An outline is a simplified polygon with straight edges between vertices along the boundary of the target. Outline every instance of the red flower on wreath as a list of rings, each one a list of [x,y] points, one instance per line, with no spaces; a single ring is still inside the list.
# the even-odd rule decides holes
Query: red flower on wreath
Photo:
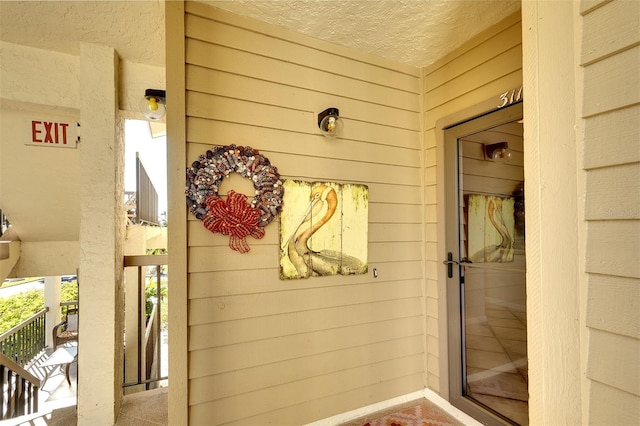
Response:
[[[202,219],[205,228],[212,232],[230,236],[229,245],[230,248],[241,253],[247,253],[250,249],[246,239],[247,236],[251,236],[257,239],[261,239],[265,235],[265,231],[259,224],[260,215],[260,210],[252,207],[247,201],[247,196],[243,194],[230,190],[227,195],[227,199],[225,201],[216,194],[209,195],[205,201],[208,210]]]

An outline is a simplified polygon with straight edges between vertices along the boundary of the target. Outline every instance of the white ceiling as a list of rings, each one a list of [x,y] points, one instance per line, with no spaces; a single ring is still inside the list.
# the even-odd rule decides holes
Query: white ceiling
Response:
[[[310,36],[418,67],[429,65],[456,48],[471,37],[518,10],[520,6],[519,0],[255,0],[213,0],[208,3],[229,11],[281,26]],[[0,40],[78,55],[80,40],[114,47],[123,60],[161,66],[165,65],[164,1],[2,1],[0,3]]]

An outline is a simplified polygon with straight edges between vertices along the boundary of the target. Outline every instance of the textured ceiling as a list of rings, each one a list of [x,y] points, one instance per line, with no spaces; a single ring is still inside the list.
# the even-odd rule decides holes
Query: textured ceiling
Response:
[[[271,0],[226,0],[207,2],[223,9],[283,27],[317,38],[415,66],[426,66],[458,47],[466,40],[519,9],[521,0]],[[114,47],[124,60],[159,66],[165,65],[164,1],[27,1],[17,2],[0,0],[0,40],[78,55],[80,40]]]
[[[310,0],[277,0],[273,1],[241,0],[216,1],[207,2],[222,9],[294,30],[307,35],[418,67],[426,66],[463,44],[466,40],[518,10],[520,6],[520,0]]]

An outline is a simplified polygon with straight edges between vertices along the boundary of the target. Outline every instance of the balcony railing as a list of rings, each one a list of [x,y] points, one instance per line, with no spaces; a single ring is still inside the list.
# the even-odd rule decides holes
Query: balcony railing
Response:
[[[137,267],[137,295],[138,317],[137,354],[137,365],[136,380],[132,382],[123,382],[124,388],[140,385],[145,385],[146,389],[150,389],[158,382],[169,378],[161,375],[161,309],[163,301],[161,288],[162,272],[162,266],[167,265],[168,255],[158,255],[124,256],[124,267]],[[146,300],[145,289],[145,271],[148,266],[153,266],[156,270],[156,286],[152,313],[147,317],[145,313]],[[128,375],[125,366],[125,377]],[[144,334],[139,331],[144,330]]]
[[[39,379],[24,368],[28,364],[43,352],[46,343],[45,332],[45,315],[49,308],[45,308],[27,320],[0,335],[0,421],[38,411],[38,393],[41,383]]]
[[[34,413],[38,411],[38,391],[41,385],[40,380],[9,358],[1,354],[0,355],[0,421],[28,414]]]
[[[30,318],[0,335],[0,352],[20,366],[25,366],[38,355],[42,352],[46,345],[45,316],[49,308],[45,308]]]
[[[158,213],[158,194],[145,169],[138,155],[136,155],[136,192],[125,192],[125,208],[127,213],[127,217],[130,223],[141,224],[158,225],[159,220]]]

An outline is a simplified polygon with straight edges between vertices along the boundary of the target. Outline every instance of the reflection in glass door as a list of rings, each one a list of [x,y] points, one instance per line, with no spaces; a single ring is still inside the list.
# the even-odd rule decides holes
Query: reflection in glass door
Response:
[[[448,290],[455,300],[449,304],[450,340],[450,369],[458,369],[449,378],[452,383],[451,398],[453,403],[480,420],[488,423],[528,425],[528,395],[525,274],[524,180],[522,124],[518,116],[522,108],[518,106],[510,111],[502,110],[451,129],[447,130],[447,166],[456,170],[448,174],[447,187],[448,194],[447,217],[452,223],[457,216],[456,225],[448,227],[447,242],[452,261],[449,265]]]

